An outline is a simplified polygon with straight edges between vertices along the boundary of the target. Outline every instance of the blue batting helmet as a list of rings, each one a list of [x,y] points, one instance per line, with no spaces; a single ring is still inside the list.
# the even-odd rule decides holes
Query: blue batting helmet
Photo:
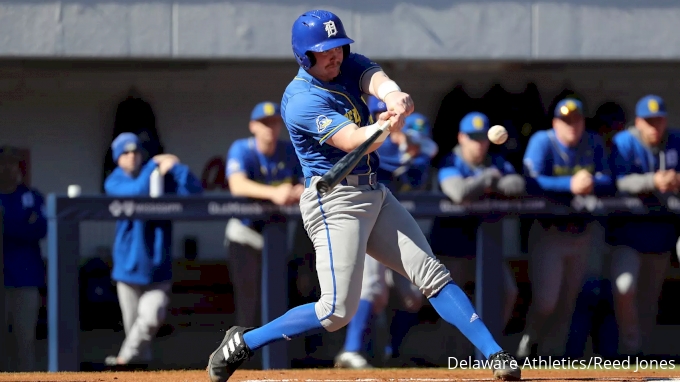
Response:
[[[307,52],[321,52],[343,46],[345,57],[349,52],[349,44],[355,42],[347,36],[343,25],[338,16],[328,11],[322,10],[312,10],[301,15],[295,22],[292,29],[292,47],[297,63],[306,70],[310,68],[314,65],[314,57]]]

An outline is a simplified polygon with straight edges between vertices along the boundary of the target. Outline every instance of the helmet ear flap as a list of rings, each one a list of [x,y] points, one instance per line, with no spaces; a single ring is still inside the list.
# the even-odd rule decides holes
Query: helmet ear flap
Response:
[[[308,50],[305,54],[309,60],[310,63],[309,68],[313,67],[315,65],[316,61],[315,57],[313,53],[309,51]]]

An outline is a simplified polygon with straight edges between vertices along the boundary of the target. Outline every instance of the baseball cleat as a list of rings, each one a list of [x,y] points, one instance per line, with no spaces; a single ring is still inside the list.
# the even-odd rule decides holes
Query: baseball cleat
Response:
[[[358,369],[368,369],[373,368],[363,356],[357,352],[350,352],[344,351],[336,356],[335,361],[335,368]]]
[[[504,351],[500,351],[490,356],[489,359],[493,373],[495,378],[506,381],[517,381],[521,379],[521,368],[515,359],[508,353]]]
[[[226,382],[237,369],[246,361],[252,357],[254,353],[246,344],[243,339],[243,334],[248,331],[254,328],[249,328],[233,326],[226,333],[223,340],[217,349],[210,356],[207,369],[211,382]]]

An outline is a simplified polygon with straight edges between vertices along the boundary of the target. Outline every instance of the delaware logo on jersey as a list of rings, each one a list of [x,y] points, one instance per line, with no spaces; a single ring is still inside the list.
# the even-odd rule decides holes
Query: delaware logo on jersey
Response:
[[[327,128],[332,122],[332,120],[328,118],[324,115],[319,115],[316,119],[316,124],[318,132],[321,132]]]
[[[360,126],[361,118],[356,108],[352,108],[352,109],[347,111],[344,115],[346,118],[358,126]]]
[[[23,208],[31,208],[33,207],[35,203],[33,194],[31,192],[27,192],[21,195],[22,203]]]
[[[577,174],[576,173],[581,170],[584,169],[592,174],[595,170],[595,166],[593,164],[585,166],[579,166],[579,165],[572,167],[568,166],[564,166],[554,165],[553,168],[553,175],[558,176],[564,176]]]

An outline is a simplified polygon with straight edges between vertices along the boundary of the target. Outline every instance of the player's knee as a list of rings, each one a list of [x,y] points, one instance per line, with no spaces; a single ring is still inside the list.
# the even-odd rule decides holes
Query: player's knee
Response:
[[[359,297],[355,298],[347,298],[342,300],[332,301],[322,298],[317,302],[318,310],[316,311],[321,313],[321,317],[326,317],[321,320],[322,324],[327,331],[332,332],[339,330],[348,324],[357,312],[359,303]],[[332,300],[332,296],[330,296],[330,300]]]
[[[160,328],[162,324],[164,319],[164,315],[160,312],[147,312],[147,314],[140,314],[138,320],[146,327],[147,327],[149,331],[154,331]]]
[[[620,296],[634,296],[636,292],[636,280],[634,276],[631,272],[624,272],[616,276],[615,281],[615,293]]]
[[[513,303],[517,300],[519,293],[517,286],[515,284],[511,284],[506,287],[506,289],[505,293],[506,299],[509,303]]]
[[[416,295],[406,296],[402,302],[405,308],[405,310],[411,313],[417,313],[422,307],[424,298],[421,294]]]
[[[449,283],[453,281],[449,271],[440,261],[435,258],[429,258],[423,266],[426,271],[422,272],[426,275],[422,279],[413,278],[412,281],[419,289],[424,296],[428,298],[431,297]]]

